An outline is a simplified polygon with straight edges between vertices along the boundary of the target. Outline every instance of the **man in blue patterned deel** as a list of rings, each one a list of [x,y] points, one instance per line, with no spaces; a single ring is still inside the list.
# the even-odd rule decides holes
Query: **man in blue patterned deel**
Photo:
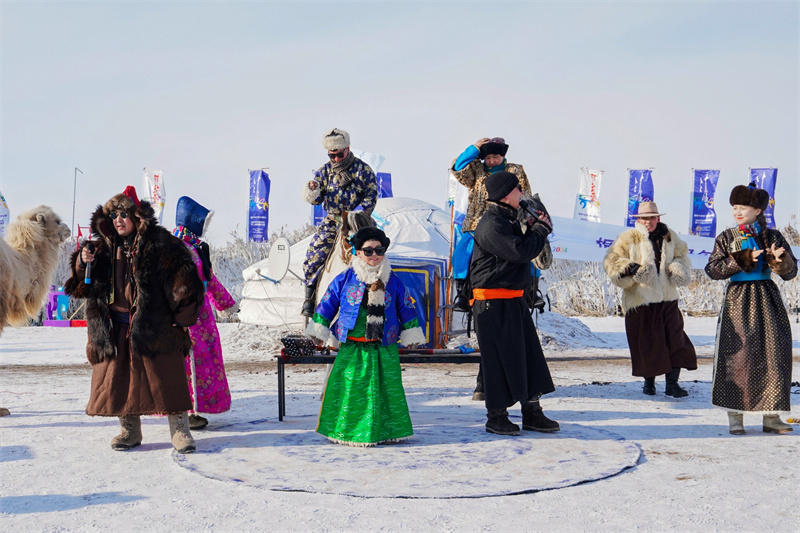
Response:
[[[309,245],[303,266],[306,286],[302,314],[311,318],[314,312],[316,291],[319,275],[333,247],[342,219],[348,212],[361,208],[369,215],[373,211],[378,197],[377,179],[371,167],[354,155],[350,149],[350,138],[348,132],[335,128],[324,135],[323,144],[327,151],[330,161],[317,170],[313,179],[307,182],[303,190],[303,199],[313,205],[322,205],[328,214],[320,223]]]

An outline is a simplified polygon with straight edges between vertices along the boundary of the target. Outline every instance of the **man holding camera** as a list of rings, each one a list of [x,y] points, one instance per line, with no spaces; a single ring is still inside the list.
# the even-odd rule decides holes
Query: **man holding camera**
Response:
[[[511,172],[501,171],[492,174],[486,178],[487,207],[474,232],[475,244],[470,264],[469,280],[472,287],[474,323],[480,349],[487,417],[486,432],[504,435],[519,435],[521,428],[509,421],[507,408],[520,401],[522,412],[522,430],[553,432],[560,429],[559,423],[545,416],[539,403],[539,397],[555,390],[524,294],[531,283],[531,261],[540,254],[552,229],[549,216],[541,203],[524,232],[517,218],[523,193],[519,179]]]
[[[606,253],[604,267],[612,283],[623,289],[621,301],[632,364],[632,375],[644,378],[643,394],[656,395],[655,377],[664,374],[666,379],[666,395],[678,398],[688,396],[688,392],[678,384],[681,368],[696,370],[697,362],[695,349],[684,330],[684,321],[678,305],[678,286],[687,286],[691,280],[691,268],[688,245],[659,220],[661,216],[655,202],[641,202],[638,207],[635,227],[620,234]]]

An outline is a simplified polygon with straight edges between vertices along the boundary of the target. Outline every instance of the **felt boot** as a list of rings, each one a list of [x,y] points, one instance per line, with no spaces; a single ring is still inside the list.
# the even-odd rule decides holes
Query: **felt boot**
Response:
[[[111,440],[111,448],[116,451],[125,451],[140,445],[142,440],[141,423],[140,415],[128,415],[119,417],[121,429],[121,433]]]
[[[195,441],[191,435],[189,425],[189,418],[186,411],[179,414],[172,414],[168,416],[172,444],[175,450],[181,454],[193,453],[196,449]]]
[[[678,381],[680,374],[680,368],[673,368],[672,371],[666,374],[666,389],[665,391],[666,395],[676,398],[680,398],[688,396],[688,391],[679,386]]]
[[[305,299],[303,303],[301,313],[302,315],[310,318],[314,316],[315,308],[316,284],[314,285],[305,287]]]
[[[467,293],[467,287],[466,280],[460,279],[456,279],[455,282],[456,295],[453,304],[453,311],[469,312],[470,308],[469,301],[469,296]]]
[[[189,426],[191,430],[200,430],[205,428],[208,424],[208,419],[205,418],[197,414],[193,413],[189,415]]]
[[[523,423],[522,428],[529,431],[548,432],[555,432],[560,430],[560,426],[558,422],[550,419],[544,414],[542,409],[538,400],[532,402],[524,403],[521,405]]]
[[[648,378],[644,378],[643,394],[652,396],[656,394],[655,381],[655,377]]]
[[[508,417],[507,409],[503,408],[501,409],[487,409],[487,415],[486,432],[502,435],[508,435],[515,436],[520,434],[520,428],[515,424],[511,423]]]
[[[743,415],[744,414],[730,411],[728,412],[729,426],[729,430],[730,434],[735,435],[740,435],[745,434],[745,431],[743,423]]]
[[[793,431],[792,425],[786,423],[781,420],[779,415],[764,415],[762,428],[765,433],[785,433]]]

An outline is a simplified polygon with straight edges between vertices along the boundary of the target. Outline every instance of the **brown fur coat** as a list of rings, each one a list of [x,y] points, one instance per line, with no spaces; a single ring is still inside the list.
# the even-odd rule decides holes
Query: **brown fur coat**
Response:
[[[188,332],[183,328],[195,324],[203,303],[204,287],[190,253],[183,243],[158,224],[151,205],[143,200],[138,210],[138,241],[134,248],[133,277],[136,292],[131,311],[130,334],[130,349],[134,357],[177,356],[184,357],[192,347]],[[96,252],[92,272],[91,285],[84,284],[85,269],[80,266],[78,250],[71,257],[72,275],[65,285],[65,292],[74,298],[87,298],[86,311],[89,339],[87,346],[87,356],[90,363],[94,364],[115,358],[116,350],[112,338],[109,306],[113,290],[113,257],[118,238],[110,218],[102,206],[98,206],[91,222]]]

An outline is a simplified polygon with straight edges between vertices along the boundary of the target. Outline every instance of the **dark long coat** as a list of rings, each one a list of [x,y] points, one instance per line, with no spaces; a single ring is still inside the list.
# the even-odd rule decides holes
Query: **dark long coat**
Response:
[[[473,306],[475,327],[481,353],[486,409],[499,409],[537,398],[541,395],[555,390],[547,364],[524,296],[510,299],[476,300]],[[514,209],[504,204],[490,202],[475,231],[475,244],[470,266],[470,280],[472,288],[523,290],[531,285],[531,262],[544,248],[549,231],[540,222],[523,234]]]
[[[78,250],[72,255],[72,275],[65,285],[65,292],[73,297],[86,299],[86,315],[88,326],[87,357],[93,368],[91,394],[86,414],[106,416],[177,413],[192,408],[184,366],[184,359],[191,348],[191,341],[186,328],[196,322],[203,303],[204,287],[190,253],[183,243],[158,224],[150,204],[143,200],[138,208],[137,238],[132,247],[132,278],[125,286],[125,293],[131,295],[129,324],[109,309],[115,299],[114,280],[120,274],[119,261],[125,261],[121,247],[122,242],[103,207],[99,206],[91,219],[96,251],[89,284],[84,283],[85,269],[80,263]],[[117,306],[121,297],[117,294]]]

